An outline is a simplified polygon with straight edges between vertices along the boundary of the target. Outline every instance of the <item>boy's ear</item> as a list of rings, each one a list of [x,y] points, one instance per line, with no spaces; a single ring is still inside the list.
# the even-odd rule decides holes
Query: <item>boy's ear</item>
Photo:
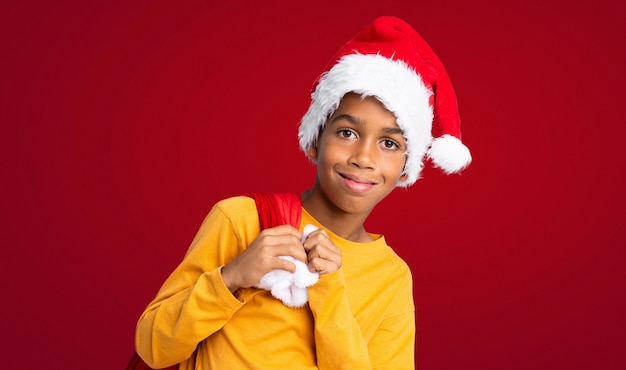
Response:
[[[307,150],[307,155],[312,159],[316,159],[318,155],[318,153],[317,146],[312,146],[314,147],[309,147]]]
[[[408,177],[408,173],[407,175],[404,171],[400,176],[399,179],[399,181],[406,181]]]

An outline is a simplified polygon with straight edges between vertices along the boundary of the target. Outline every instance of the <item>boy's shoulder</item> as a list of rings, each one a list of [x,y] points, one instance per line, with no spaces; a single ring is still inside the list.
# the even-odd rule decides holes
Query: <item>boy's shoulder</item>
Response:
[[[244,215],[248,215],[251,211],[252,212],[256,213],[256,206],[255,202],[253,198],[246,196],[242,195],[240,196],[236,196],[225,198],[219,201],[215,204],[213,208],[218,209],[223,213],[229,217],[235,217]]]
[[[258,233],[260,225],[259,216],[254,199],[244,195],[240,195],[221,199],[214,204],[205,221],[208,224],[219,225],[225,226],[221,223],[226,222],[239,233]],[[219,232],[224,232],[227,230],[223,229]]]

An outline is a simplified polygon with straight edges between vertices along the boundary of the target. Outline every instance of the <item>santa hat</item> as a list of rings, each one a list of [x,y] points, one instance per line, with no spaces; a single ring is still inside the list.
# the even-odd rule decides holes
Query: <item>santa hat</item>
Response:
[[[460,121],[455,94],[448,76],[441,62],[429,46],[413,28],[401,19],[385,15],[377,19],[344,45],[331,60],[315,84],[310,107],[302,119],[299,130],[300,147],[306,153],[309,148],[313,147],[327,119],[338,107],[343,96],[350,92],[376,97],[386,108],[394,114],[407,142],[407,160],[404,171],[407,180],[398,182],[398,186],[409,186],[419,178],[423,165],[423,160],[426,155],[435,166],[449,174],[459,172],[471,163],[470,150],[461,142]],[[440,126],[442,134],[439,138],[432,138],[432,122]]]

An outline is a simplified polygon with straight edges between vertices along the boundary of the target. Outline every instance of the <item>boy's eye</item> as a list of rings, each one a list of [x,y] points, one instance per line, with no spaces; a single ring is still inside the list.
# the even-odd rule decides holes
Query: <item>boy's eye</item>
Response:
[[[396,142],[392,140],[386,139],[387,140],[383,140],[383,145],[385,149],[395,149],[399,148],[399,146]]]
[[[342,138],[348,139],[353,138],[354,138],[355,134],[351,130],[345,129],[343,129],[338,131],[338,135]]]

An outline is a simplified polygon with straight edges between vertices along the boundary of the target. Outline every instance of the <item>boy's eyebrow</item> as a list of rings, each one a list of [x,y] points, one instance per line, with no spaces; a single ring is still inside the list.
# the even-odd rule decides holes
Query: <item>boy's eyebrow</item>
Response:
[[[331,124],[341,119],[344,119],[352,124],[361,126],[365,124],[365,122],[351,115],[347,114],[341,114],[337,116],[332,120]],[[402,135],[404,136],[404,132],[400,128],[392,127],[387,127],[389,128],[384,128],[383,131],[389,134],[393,134]]]
[[[365,123],[361,120],[360,120],[353,116],[348,114],[340,114],[333,119],[331,123],[333,123],[337,121],[342,119],[346,120],[351,123],[357,125],[362,125]]]
[[[404,131],[399,128],[384,128],[383,131],[389,133],[389,134],[393,134],[404,135]]]

